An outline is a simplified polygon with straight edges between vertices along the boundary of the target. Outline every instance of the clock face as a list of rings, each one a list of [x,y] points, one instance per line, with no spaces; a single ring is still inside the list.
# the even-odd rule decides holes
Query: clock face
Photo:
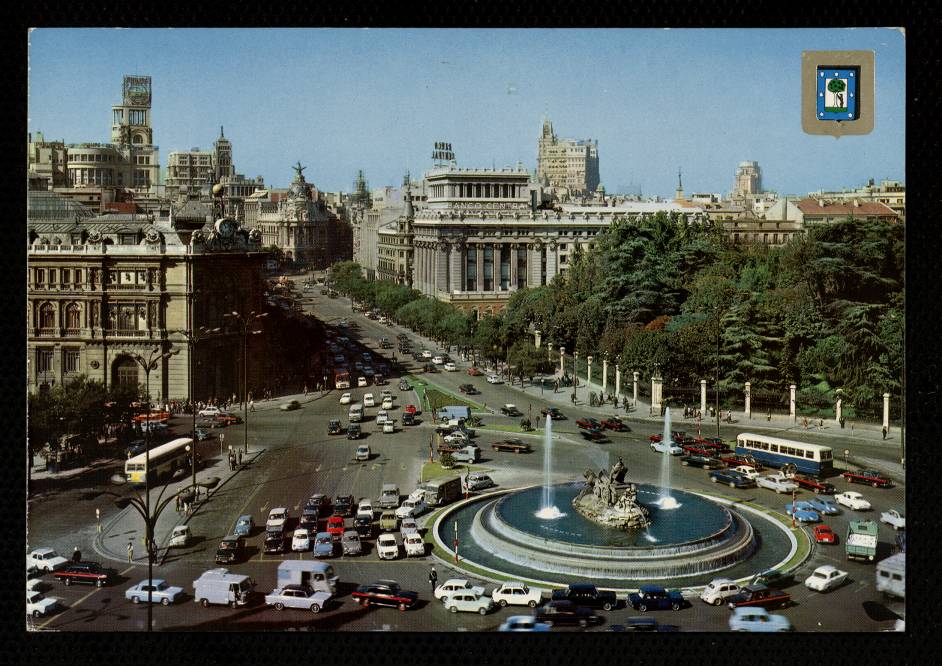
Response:
[[[227,238],[232,236],[235,231],[235,225],[231,220],[225,219],[219,222],[217,230],[220,235]]]

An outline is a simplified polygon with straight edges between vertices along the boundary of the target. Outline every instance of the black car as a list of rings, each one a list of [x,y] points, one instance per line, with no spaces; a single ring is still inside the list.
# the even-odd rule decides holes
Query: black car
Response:
[[[572,625],[577,624],[584,627],[602,622],[602,618],[595,613],[591,608],[580,606],[568,600],[552,600],[533,610],[533,615],[536,620],[552,625],[557,624],[562,625],[567,624]]]
[[[469,395],[474,395],[479,393],[475,386],[471,384],[462,384],[458,387],[460,392]]]
[[[264,553],[281,553],[288,550],[289,545],[287,536],[285,530],[268,530],[266,534],[263,547]]]
[[[505,405],[499,409],[502,414],[511,417],[515,417],[522,416],[522,413],[513,405]]]
[[[435,364],[430,363],[423,365],[423,368],[424,372],[429,373],[434,373],[438,372],[438,370]]]
[[[558,408],[554,407],[545,407],[541,409],[541,415],[545,416],[548,414],[550,415],[552,420],[561,420],[566,418],[562,412]]]
[[[236,535],[229,535],[222,540],[218,549],[215,555],[215,562],[218,564],[231,564],[241,560],[244,553],[244,541],[243,537]]]
[[[336,419],[330,419],[328,426],[328,434],[330,435],[341,434],[342,430],[342,426],[340,420]]]
[[[583,429],[579,431],[581,436],[585,439],[589,441],[598,442],[608,441],[604,433],[599,429]]]
[[[372,538],[373,534],[373,521],[370,517],[364,516],[356,516],[354,520],[354,527],[361,539]]]
[[[573,584],[565,588],[553,590],[551,600],[556,601],[569,601],[581,606],[597,609],[601,608],[608,611],[618,607],[618,602],[615,593],[611,591],[601,591],[591,584]]]
[[[314,506],[306,506],[303,510],[300,517],[299,527],[316,532],[320,513],[319,508]]]
[[[347,429],[347,440],[356,440],[360,439],[361,433],[361,429],[359,424],[350,424]]]
[[[415,605],[418,600],[418,592],[402,590],[397,582],[388,580],[380,580],[369,584],[359,586],[352,594],[352,598],[363,606],[378,605],[383,605],[397,607],[402,611]]]
[[[339,495],[334,498],[333,506],[334,508],[334,514],[346,517],[353,515],[355,508],[354,499],[352,495]]]
[[[135,440],[130,443],[126,450],[126,454],[128,458],[133,457],[145,452],[147,450],[146,441],[144,440]]]
[[[717,469],[727,466],[724,462],[716,458],[700,455],[685,455],[680,457],[680,463],[684,466],[693,466],[708,469]]]
[[[399,382],[398,386],[399,390],[403,391],[407,391],[412,389],[409,383],[405,379],[401,379]]]
[[[415,414],[406,412],[402,414],[402,425],[415,425]]]

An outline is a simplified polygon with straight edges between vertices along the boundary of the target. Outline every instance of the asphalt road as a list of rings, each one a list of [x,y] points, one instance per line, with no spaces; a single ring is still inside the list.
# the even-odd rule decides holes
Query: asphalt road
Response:
[[[262,554],[263,525],[271,507],[286,506],[296,520],[307,497],[316,492],[377,499],[382,483],[396,483],[404,495],[414,488],[427,457],[431,420],[390,434],[381,434],[372,419],[378,408],[366,408],[365,438],[357,442],[326,434],[330,417],[347,422],[347,407],[338,403],[340,391],[333,391],[295,411],[261,408],[250,416],[250,447],[265,447],[265,454],[227,483],[190,521],[196,543],[185,549],[173,550],[154,574],[184,588],[186,599],[177,605],[153,609],[156,630],[388,630],[413,631],[494,630],[507,617],[527,610],[502,609],[485,616],[469,613],[450,614],[431,597],[427,577],[432,557],[380,561],[370,545],[362,556],[333,558],[332,563],[341,581],[337,597],[318,616],[299,610],[274,611],[259,602],[246,608],[200,607],[193,603],[192,581],[210,567],[218,543],[242,514],[252,514],[258,527],[247,540],[247,560],[229,567],[232,571],[249,574],[257,581],[257,591],[266,593],[274,587],[277,562],[284,558],[312,558],[312,553]],[[874,565],[845,561],[841,545],[817,546],[788,589],[796,604],[783,612],[799,631],[873,631],[891,628],[901,604],[887,604],[874,589]],[[146,609],[124,600],[124,589],[146,576],[146,567],[113,563],[120,580],[108,587],[62,586],[47,575],[41,590],[62,600],[64,608],[52,616],[34,622],[35,628],[65,631],[132,631],[145,629]],[[627,465],[629,479],[644,483],[657,483],[661,457],[649,449],[647,436],[658,429],[647,423],[629,421],[632,432],[611,435],[608,444],[587,443],[576,434],[575,419],[582,415],[578,408],[564,410],[569,420],[554,423],[554,460],[556,481],[580,478],[585,468],[600,469],[621,456]],[[60,492],[49,492],[30,503],[30,546],[51,545],[67,556],[75,544],[88,551],[95,534],[94,507],[106,505],[107,480],[100,477],[76,480]],[[489,444],[507,434],[479,428],[477,442],[485,456],[479,464],[503,487],[542,481],[542,437],[525,435],[536,451],[530,454],[493,453]],[[349,595],[357,584],[388,577],[421,594],[418,608],[404,612],[382,608],[363,609]],[[355,336],[376,356],[380,336],[393,338],[401,329],[384,326],[351,313],[348,301],[316,296],[307,303],[329,325],[343,316],[356,322]],[[460,372],[431,374],[427,380],[455,392],[459,383],[473,382],[483,393],[473,398],[491,408],[510,401],[526,414],[531,401],[509,385],[488,385],[483,379]],[[688,609],[655,613],[658,620],[692,631],[726,631],[729,610],[708,606],[696,599]],[[846,511],[825,521],[840,535],[846,534],[847,521],[862,515],[876,519],[882,510],[904,507],[905,486],[882,490],[849,485],[839,479],[835,485],[860,491],[873,503],[873,510],[864,514]],[[799,582],[820,564],[832,564],[850,572],[850,582],[826,595],[809,591]],[[682,489],[715,491],[705,471],[674,463],[672,483]],[[781,511],[790,498],[763,489],[729,491]],[[398,391],[395,377],[387,385],[396,398],[392,416],[401,423],[401,408],[408,403],[418,404],[415,393]],[[888,554],[894,537],[893,529],[880,524],[880,558]],[[369,443],[374,457],[364,464],[351,461],[357,443]],[[605,627],[637,613],[622,609],[607,613]],[[483,425],[514,424],[519,420],[488,414]],[[226,442],[242,442],[242,425],[226,429]],[[451,577],[447,563],[437,562],[440,583]],[[187,419],[173,419],[172,427],[182,433],[188,429]],[[414,349],[432,348],[412,333]],[[381,388],[350,389],[356,398]],[[735,427],[723,428],[723,437],[734,437]],[[215,439],[203,446],[218,446]]]

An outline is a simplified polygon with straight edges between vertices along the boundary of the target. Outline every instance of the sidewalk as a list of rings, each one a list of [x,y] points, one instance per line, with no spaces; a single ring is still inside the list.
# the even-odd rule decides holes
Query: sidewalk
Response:
[[[201,510],[212,497],[231,479],[258,459],[267,449],[262,448],[250,452],[241,465],[235,471],[227,469],[227,460],[221,457],[205,460],[206,465],[196,475],[197,484],[215,476],[221,480],[212,490],[201,489],[201,499],[196,503],[190,517],[176,511],[173,498],[159,515],[153,536],[158,546],[158,554],[155,560],[155,566],[159,566],[167,554],[166,544],[174,527],[186,523]],[[124,563],[128,562],[127,547],[128,541],[133,544],[133,563],[146,565],[147,559],[144,543],[145,526],[142,517],[134,508],[129,506],[111,519],[95,537],[93,548],[101,557]],[[152,510],[164,500],[190,487],[191,477],[187,475],[178,480],[151,490],[150,499]],[[137,496],[143,498],[143,492],[138,492]]]

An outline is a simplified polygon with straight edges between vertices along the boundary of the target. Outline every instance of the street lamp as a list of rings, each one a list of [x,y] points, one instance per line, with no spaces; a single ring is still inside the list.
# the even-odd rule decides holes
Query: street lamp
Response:
[[[243,417],[244,433],[244,453],[248,454],[248,445],[247,440],[248,428],[247,417],[248,411],[247,388],[247,341],[249,333],[255,335],[263,332],[259,330],[249,331],[249,328],[254,324],[256,320],[260,320],[268,316],[268,313],[258,313],[251,311],[246,318],[239,313],[233,310],[233,312],[224,314],[224,317],[235,323],[242,336],[243,383],[242,398],[244,413]]]
[[[192,474],[192,485],[196,486],[196,451],[198,439],[196,429],[196,418],[197,414],[195,396],[195,358],[194,354],[196,345],[200,340],[217,333],[221,332],[221,328],[217,328],[209,329],[205,327],[199,327],[196,331],[181,330],[177,332],[181,334],[186,338],[188,345],[189,367],[189,392],[191,405],[192,421],[192,438],[193,442],[191,462]]]
[[[574,358],[573,365],[574,374],[573,376],[572,403],[575,404],[577,397],[578,371],[578,359],[579,355],[578,351],[574,351],[573,354]]]
[[[720,359],[720,309],[717,305],[714,309],[716,313],[716,339],[717,343],[716,362],[715,404],[716,418],[717,437],[720,437],[720,419],[719,396]]]

